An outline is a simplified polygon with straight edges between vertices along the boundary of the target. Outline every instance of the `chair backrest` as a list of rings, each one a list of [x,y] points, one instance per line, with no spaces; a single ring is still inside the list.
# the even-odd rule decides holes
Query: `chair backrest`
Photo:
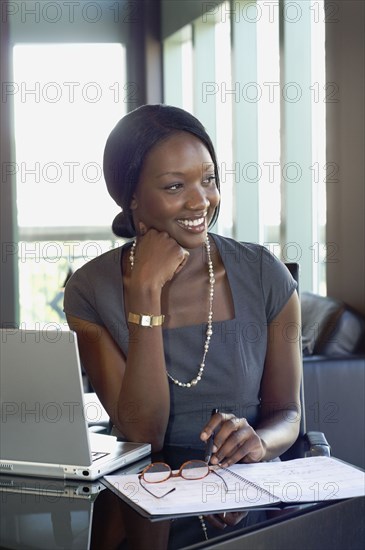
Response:
[[[300,268],[298,263],[290,262],[289,263],[285,263],[286,266],[289,271],[294,279],[297,283],[298,287],[298,295],[299,293],[299,278]]]

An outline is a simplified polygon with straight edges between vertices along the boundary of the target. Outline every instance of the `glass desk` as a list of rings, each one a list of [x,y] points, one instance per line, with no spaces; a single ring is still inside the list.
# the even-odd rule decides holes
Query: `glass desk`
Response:
[[[231,524],[223,526],[219,515],[205,517],[202,523],[200,516],[183,517],[152,522],[144,518],[104,486],[100,480],[91,484],[35,478],[25,478],[8,475],[0,475],[0,549],[40,549],[145,550],[171,550],[209,548],[232,550],[242,549],[299,550],[351,549],[362,548],[365,535],[365,499],[361,498],[268,509],[244,510],[227,514],[225,520]],[[166,460],[174,469],[188,458],[201,458],[197,452],[169,448],[162,454],[153,456],[153,460]],[[121,471],[128,473],[140,471],[150,460],[144,459],[138,463]]]

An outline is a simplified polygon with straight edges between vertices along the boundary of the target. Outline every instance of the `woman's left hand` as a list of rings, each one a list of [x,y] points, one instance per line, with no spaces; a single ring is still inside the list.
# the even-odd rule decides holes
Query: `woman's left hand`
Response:
[[[216,413],[211,417],[209,421],[203,429],[200,436],[201,440],[206,442],[213,433],[214,440],[213,453],[211,459],[211,464],[220,464],[225,467],[238,462],[252,463],[261,461],[265,454],[264,444],[260,437],[250,425],[245,418],[237,418],[233,414],[225,413]]]

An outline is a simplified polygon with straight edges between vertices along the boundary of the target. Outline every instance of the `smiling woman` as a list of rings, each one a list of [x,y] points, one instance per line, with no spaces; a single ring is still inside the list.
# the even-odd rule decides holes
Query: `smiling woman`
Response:
[[[252,462],[271,459],[285,451],[297,437],[300,415],[299,401],[300,361],[298,342],[286,339],[285,327],[299,322],[299,306],[295,283],[285,266],[263,247],[253,244],[242,244],[207,231],[217,216],[220,198],[216,155],[210,139],[201,123],[193,116],[179,108],[163,105],[146,105],[126,115],[116,126],[108,138],[104,155],[104,170],[108,191],[122,210],[112,225],[117,235],[134,239],[120,248],[106,253],[85,265],[72,276],[65,289],[65,310],[70,327],[77,332],[81,358],[92,384],[119,433],[128,440],[150,442],[155,450],[169,443],[202,449],[214,432],[212,463],[231,464],[238,461]],[[210,416],[212,406],[220,408],[220,412]]]
[[[114,221],[113,229],[118,236],[130,237],[135,235],[131,209],[131,204],[136,185],[139,180],[150,168],[146,168],[145,162],[151,164],[154,171],[153,177],[163,186],[170,187],[171,192],[175,191],[180,181],[175,179],[182,176],[175,162],[179,152],[175,153],[175,159],[170,158],[171,152],[166,156],[164,151],[159,153],[159,158],[164,157],[163,168],[158,161],[154,161],[154,155],[149,155],[150,151],[158,152],[167,138],[171,138],[179,132],[185,132],[191,138],[195,136],[200,142],[195,147],[205,147],[203,157],[198,159],[199,170],[204,172],[204,177],[213,176],[218,190],[219,184],[218,165],[213,145],[203,126],[197,119],[182,109],[174,108],[173,112],[165,106],[158,106],[146,105],[141,109],[137,109],[119,121],[108,138],[104,154],[104,173],[109,193],[122,210]],[[186,171],[190,159],[185,159],[185,164],[182,168]],[[212,221],[213,224],[219,211],[216,208]],[[171,175],[175,176],[171,182]]]

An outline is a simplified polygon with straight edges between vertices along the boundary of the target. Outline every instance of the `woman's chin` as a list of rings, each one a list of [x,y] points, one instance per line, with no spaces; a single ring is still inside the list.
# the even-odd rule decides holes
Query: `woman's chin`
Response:
[[[207,238],[207,230],[206,227],[203,231],[195,232],[187,230],[183,230],[183,233],[179,231],[179,233],[174,237],[178,244],[184,248],[189,249],[194,249],[199,247],[204,244]]]

